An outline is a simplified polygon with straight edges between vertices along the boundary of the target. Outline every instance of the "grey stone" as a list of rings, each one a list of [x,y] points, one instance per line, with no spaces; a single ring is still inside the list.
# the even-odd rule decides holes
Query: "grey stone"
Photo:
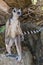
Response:
[[[6,57],[6,55],[2,54],[0,54],[0,65],[31,65],[32,63],[32,56],[30,52],[28,51],[30,50],[26,51],[25,51],[23,55],[23,60],[22,58],[21,62],[16,62],[18,61],[14,58],[16,57]]]

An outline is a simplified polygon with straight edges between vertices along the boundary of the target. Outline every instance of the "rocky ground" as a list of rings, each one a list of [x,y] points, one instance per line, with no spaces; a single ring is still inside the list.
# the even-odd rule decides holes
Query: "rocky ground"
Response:
[[[6,55],[2,54],[0,54],[0,65],[32,65],[32,56],[29,51],[25,51],[27,52],[24,52],[22,61],[21,62],[17,62],[15,58],[16,57],[6,57]]]

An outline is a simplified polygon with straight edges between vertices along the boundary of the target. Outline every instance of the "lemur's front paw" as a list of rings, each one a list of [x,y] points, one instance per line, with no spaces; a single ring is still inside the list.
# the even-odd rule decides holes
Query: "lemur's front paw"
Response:
[[[22,34],[22,41],[24,41],[24,36]]]
[[[24,35],[21,35],[21,41],[24,41]]]

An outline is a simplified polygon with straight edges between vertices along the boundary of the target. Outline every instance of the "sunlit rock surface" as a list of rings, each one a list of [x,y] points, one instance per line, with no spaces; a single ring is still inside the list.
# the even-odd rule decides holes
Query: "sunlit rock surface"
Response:
[[[16,60],[15,57],[6,57],[6,55],[2,54],[0,54],[0,65],[31,65],[32,63],[32,56],[29,51],[29,50],[23,53],[23,58],[21,62],[19,64]]]

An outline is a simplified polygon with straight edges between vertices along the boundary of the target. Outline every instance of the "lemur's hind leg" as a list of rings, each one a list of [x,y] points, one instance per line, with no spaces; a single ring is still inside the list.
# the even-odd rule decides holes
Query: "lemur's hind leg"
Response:
[[[5,43],[7,52],[9,53],[7,54],[11,54],[11,47],[13,44],[13,40],[11,39],[6,39]]]
[[[21,61],[22,55],[21,50],[21,46],[20,42],[21,44],[20,39],[20,35],[18,35],[15,39],[15,43],[18,55],[16,58],[18,61]]]

